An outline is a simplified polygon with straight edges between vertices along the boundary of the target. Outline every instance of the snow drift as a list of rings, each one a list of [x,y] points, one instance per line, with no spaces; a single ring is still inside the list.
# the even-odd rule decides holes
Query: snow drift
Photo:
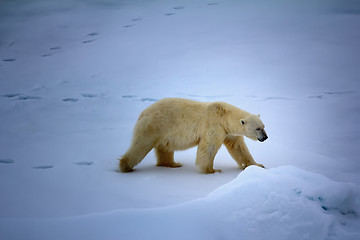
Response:
[[[252,166],[240,173],[236,179],[210,193],[207,197],[172,207],[145,209],[122,210],[105,213],[63,218],[45,219],[24,219],[0,220],[0,239],[131,239],[358,239],[360,232],[358,215],[360,211],[360,190],[355,184],[335,182],[323,176],[305,171],[295,167],[281,167],[268,170]]]

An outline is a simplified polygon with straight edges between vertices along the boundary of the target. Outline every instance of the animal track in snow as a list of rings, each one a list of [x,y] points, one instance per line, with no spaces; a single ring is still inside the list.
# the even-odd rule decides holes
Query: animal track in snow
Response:
[[[27,100],[38,100],[42,99],[42,98],[38,96],[24,95],[23,95],[19,93],[11,93],[9,94],[0,95],[2,96],[0,97],[13,98],[11,99],[16,98],[14,99],[24,101]]]
[[[97,94],[85,93],[80,95],[82,95],[82,97],[89,98],[95,98],[100,96]]]
[[[85,44],[90,43],[96,41],[96,39],[92,38],[99,35],[100,34],[96,32],[92,32],[90,33],[89,33],[85,36],[87,37],[91,37],[91,39],[88,39],[81,42]]]
[[[18,93],[12,93],[10,94],[6,94],[2,95],[2,97],[11,98],[16,97],[22,95]]]
[[[182,6],[176,6],[174,7],[173,8],[173,9],[178,10],[182,10],[186,7]]]
[[[39,100],[42,98],[38,96],[23,95],[19,95],[17,99],[20,100]]]
[[[130,20],[134,22],[141,21],[142,21],[142,18],[134,18]]]
[[[74,162],[73,164],[81,166],[87,166],[94,165],[94,162],[90,161],[83,161],[79,162]]]
[[[96,32],[91,32],[93,33],[88,33],[87,36],[92,37],[97,36],[100,34]]]
[[[52,47],[49,49],[53,51],[57,50],[61,50],[63,48],[59,46],[55,46],[57,47]]]
[[[154,102],[158,101],[158,99],[150,98],[141,98],[141,101],[144,102],[149,101],[150,102]]]
[[[295,100],[292,98],[277,96],[263,97],[262,97],[251,95],[249,95],[245,97],[255,99],[259,101],[265,101],[278,100],[282,100],[284,101]]]
[[[127,99],[134,99],[142,101],[140,102],[144,102],[148,101],[151,102],[155,102],[159,100],[159,99],[152,98],[148,97],[138,99],[137,96],[133,95],[123,95],[122,98]]]
[[[311,95],[313,96],[309,96],[308,98],[313,99],[327,99],[323,96],[325,95]]]
[[[166,13],[163,15],[167,16],[171,16],[176,14],[174,13]]]
[[[63,99],[62,100],[62,101],[67,102],[72,102],[73,103],[79,101],[79,99],[75,98],[65,98]]]
[[[58,51],[62,49],[62,47],[60,46],[54,46],[56,47],[52,47],[48,49],[53,52],[49,53],[47,53],[40,56],[42,57],[48,57],[52,56],[57,53],[60,52]]]
[[[348,90],[350,91],[328,91],[314,95],[309,96],[308,98],[315,99],[327,99],[327,96],[336,96],[352,94],[356,92],[357,91]]]
[[[131,98],[135,98],[138,96],[132,95],[123,95],[122,98],[131,99]]]
[[[51,165],[41,165],[32,167],[34,169],[39,169],[43,170],[52,168],[55,166]]]
[[[14,163],[14,160],[10,159],[0,159],[0,163],[5,164],[10,164]]]
[[[276,100],[293,100],[291,98],[283,97],[267,97],[263,99],[263,101]]]
[[[87,44],[85,43],[90,43],[96,41],[95,39],[90,39],[92,40],[86,40],[81,43]]]
[[[12,62],[17,60],[14,58],[7,58],[2,60],[5,62]]]
[[[130,24],[128,25],[124,25],[123,28],[130,28],[136,25],[134,24]]]
[[[44,54],[40,56],[42,57],[46,57],[53,56],[53,54],[51,53],[47,54]]]
[[[354,91],[348,90],[350,91],[332,91],[324,92],[324,94],[329,95],[343,95],[352,94],[356,92]]]

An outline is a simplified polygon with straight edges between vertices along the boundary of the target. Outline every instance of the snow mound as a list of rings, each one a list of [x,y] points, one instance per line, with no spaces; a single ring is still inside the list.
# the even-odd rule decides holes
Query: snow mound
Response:
[[[210,194],[207,199],[211,202],[229,206],[226,212],[218,212],[223,221],[223,232],[227,239],[345,239],[355,239],[360,236],[360,232],[354,233],[348,232],[347,228],[353,224],[359,224],[358,219],[360,208],[359,188],[355,185],[346,183],[335,182],[323,176],[292,167],[281,167],[269,170],[254,167],[250,167],[231,182],[219,188]]]
[[[49,219],[0,219],[0,239],[7,239],[343,239],[359,239],[360,233],[359,215],[360,211],[360,190],[355,184],[335,182],[323,176],[293,167],[281,167],[268,170],[256,167],[247,167],[236,179],[212,192],[205,198],[175,206],[162,208],[123,210],[105,213],[63,218]]]

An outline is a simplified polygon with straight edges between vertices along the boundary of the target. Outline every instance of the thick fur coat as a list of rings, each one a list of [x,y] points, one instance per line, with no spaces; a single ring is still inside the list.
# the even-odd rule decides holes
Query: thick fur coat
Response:
[[[140,115],[136,124],[131,145],[127,152],[121,157],[119,166],[122,172],[131,172],[154,147],[157,158],[157,166],[174,167],[179,167],[183,165],[174,161],[174,151],[179,150],[184,150],[198,145],[196,160],[196,165],[201,173],[209,173],[220,172],[221,170],[213,168],[214,157],[223,143],[231,155],[237,163],[239,167],[243,169],[250,165],[257,165],[263,168],[263,165],[256,163],[250,153],[244,141],[244,136],[254,140],[265,141],[267,137],[263,124],[259,117],[224,102],[199,102],[191,100],[176,98],[166,98],[155,103],[144,110]]]

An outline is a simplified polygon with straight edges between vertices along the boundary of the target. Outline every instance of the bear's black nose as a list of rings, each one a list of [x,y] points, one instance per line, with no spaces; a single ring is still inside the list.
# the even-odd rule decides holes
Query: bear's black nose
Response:
[[[260,142],[264,142],[268,137],[269,136],[263,136],[262,138],[258,138],[258,139]]]

